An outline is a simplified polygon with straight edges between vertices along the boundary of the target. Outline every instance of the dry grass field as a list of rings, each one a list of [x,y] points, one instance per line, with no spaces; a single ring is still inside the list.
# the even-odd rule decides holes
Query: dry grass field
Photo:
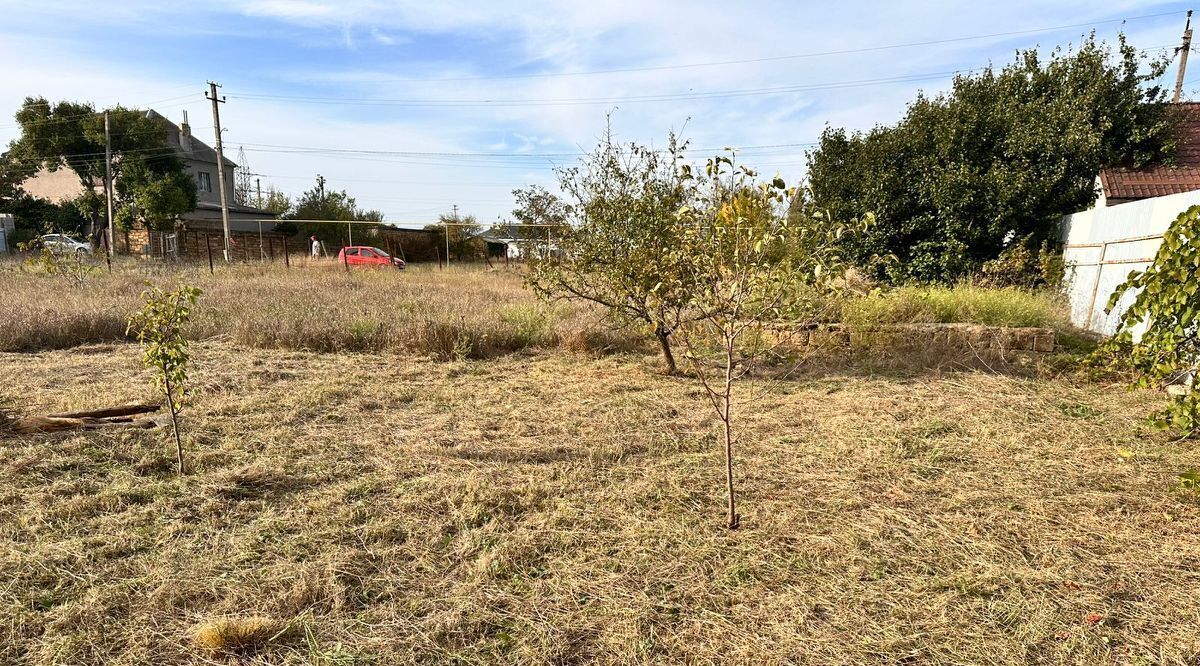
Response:
[[[694,379],[659,375],[653,351],[635,345],[563,343],[595,325],[583,312],[556,313],[535,343],[446,354],[396,333],[370,354],[247,338],[246,322],[202,314],[193,351],[194,396],[183,415],[191,473],[177,478],[169,432],[121,430],[0,439],[0,664],[804,663],[809,664],[1055,663],[1196,664],[1200,648],[1200,499],[1178,490],[1177,473],[1200,466],[1200,448],[1149,429],[1144,419],[1163,397],[1069,377],[1041,378],[972,371],[878,372],[865,363],[809,368],[784,381],[742,382],[744,431],[739,446],[742,530],[725,530],[717,422]],[[37,414],[154,397],[134,344],[109,342],[30,344],[0,355],[0,391]],[[403,324],[457,319],[469,331],[512,331],[512,306],[539,312],[512,277],[472,275],[472,290],[416,270],[383,302],[346,299],[338,306],[284,287],[263,302]],[[248,284],[198,280],[212,306]],[[0,315],[35,310],[49,317],[53,307],[0,297]]]
[[[19,264],[0,265],[0,322],[0,351],[33,351],[124,340],[127,314],[139,307],[139,297],[148,279],[168,287],[182,279],[204,290],[188,333],[194,339],[227,339],[244,346],[333,352],[354,351],[387,351],[435,355],[440,358],[488,358],[527,348],[616,349],[630,345],[630,336],[614,335],[576,307],[542,305],[524,288],[522,275],[515,267],[511,270],[454,266],[444,271],[428,266],[415,266],[405,271],[357,269],[347,275],[339,264],[326,261],[285,271],[281,266],[235,265],[210,277],[207,267],[125,264],[112,275],[100,271],[77,287],[66,280],[22,269]]]

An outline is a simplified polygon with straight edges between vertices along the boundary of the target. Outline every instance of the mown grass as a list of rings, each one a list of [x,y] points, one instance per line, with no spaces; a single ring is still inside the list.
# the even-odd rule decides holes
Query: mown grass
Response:
[[[1161,396],[1061,380],[1039,381],[975,372],[896,377],[843,370],[771,382],[753,377],[739,383],[738,473],[743,528],[723,528],[723,471],[712,412],[694,379],[662,377],[651,353],[592,356],[546,352],[481,361],[442,362],[413,356],[258,349],[213,340],[193,345],[193,396],[183,415],[192,474],[177,478],[165,431],[102,431],[0,441],[0,664],[49,664],[770,663],[827,664],[1195,663],[1200,654],[1199,500],[1175,487],[1178,470],[1200,467],[1200,450],[1150,430],[1144,420]],[[24,397],[22,406],[48,412],[152,397],[135,345],[121,343],[31,354],[0,354],[0,384]]]
[[[489,358],[529,348],[620,349],[641,343],[632,336],[598,325],[598,315],[583,308],[542,304],[524,288],[518,272],[456,267],[446,271],[417,266],[405,271],[356,270],[348,274],[332,264],[294,268],[245,266],[223,267],[215,276],[188,266],[177,275],[149,266],[123,265],[115,275],[95,274],[81,288],[50,276],[12,269],[3,274],[4,288],[0,293],[0,351],[33,351],[124,340],[127,314],[135,310],[147,279],[166,284],[182,279],[204,290],[187,333],[194,339],[228,338],[243,346],[331,352],[356,351],[363,352],[390,351],[449,358]]]

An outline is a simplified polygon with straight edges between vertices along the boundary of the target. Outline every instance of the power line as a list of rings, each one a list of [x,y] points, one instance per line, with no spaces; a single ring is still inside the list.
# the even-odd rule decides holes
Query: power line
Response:
[[[773,95],[814,90],[838,89],[939,79],[956,74],[975,72],[979,68],[950,70],[942,72],[848,81],[838,81],[815,84],[803,84],[763,88],[702,92],[670,93],[651,95],[616,97],[518,99],[392,99],[301,96],[257,94],[245,93],[230,93],[228,97],[251,100],[265,100],[301,103],[359,106],[447,107],[504,106],[560,106],[662,102],[764,95]]]
[[[375,149],[348,149],[324,147],[245,143],[239,145],[254,147],[288,150],[299,152],[360,154],[373,155],[389,155],[401,157],[466,158],[528,158],[532,159],[555,158],[569,158],[583,156],[587,154],[583,152],[539,153],[462,152],[435,151],[431,152],[407,151],[395,151]],[[803,147],[816,145],[816,141],[795,143],[769,144],[738,147],[738,152]],[[702,148],[688,148],[689,152],[721,151],[726,147],[704,147]]]
[[[64,123],[83,118],[97,118],[103,114],[103,110],[77,114],[71,114],[63,116],[58,116],[39,120],[39,124]],[[155,104],[182,99],[194,97],[202,93],[191,93],[191,94],[136,104],[129,107],[124,107],[129,110],[138,111],[144,110],[138,107],[148,107]],[[0,125],[0,129],[6,129],[20,127],[21,123],[12,123],[10,124]],[[168,108],[173,108],[183,106],[186,104],[171,104]],[[48,101],[47,106],[52,105]],[[23,104],[21,108],[25,108]]]
[[[434,99],[330,97],[249,93],[230,93],[228,97],[249,100],[366,107],[377,106],[393,106],[414,108],[533,107],[653,103],[785,94],[823,90],[832,90],[936,80],[951,76],[968,74],[990,68],[991,64],[969,68],[960,68],[939,72],[855,80],[756,88],[697,92],[665,93],[645,95],[598,97],[501,99]],[[1171,46],[1167,45],[1138,49],[1139,54]]]

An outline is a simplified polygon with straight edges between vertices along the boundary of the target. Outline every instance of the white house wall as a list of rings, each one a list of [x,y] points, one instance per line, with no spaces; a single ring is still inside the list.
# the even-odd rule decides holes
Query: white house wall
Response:
[[[1120,313],[1129,306],[1136,294],[1128,292],[1110,315],[1103,311],[1114,289],[1133,271],[1146,269],[1162,242],[1161,237],[1177,216],[1191,206],[1200,204],[1200,190],[1190,192],[1148,199],[1106,207],[1099,203],[1096,208],[1065,216],[1062,223],[1062,238],[1066,246],[1064,254],[1068,267],[1068,291],[1072,320],[1077,326],[1108,335],[1115,332]],[[1102,253],[1104,264],[1099,265]]]

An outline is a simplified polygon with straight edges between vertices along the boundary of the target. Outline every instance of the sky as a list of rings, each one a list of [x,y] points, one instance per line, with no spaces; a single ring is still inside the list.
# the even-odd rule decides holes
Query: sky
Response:
[[[572,165],[598,142],[608,117],[619,140],[662,147],[673,130],[689,140],[695,159],[735,147],[740,162],[793,183],[804,178],[805,153],[827,125],[857,130],[896,122],[919,90],[931,94],[947,89],[954,73],[1010,62],[1017,49],[1067,47],[1092,30],[1110,42],[1122,29],[1134,46],[1152,55],[1171,54],[1180,40],[1188,5],[1174,2],[1090,1],[757,2],[642,0],[491,0],[213,0],[182,2],[118,0],[100,5],[76,0],[0,1],[0,146],[17,137],[12,114],[29,95],[157,110],[178,123],[187,112],[194,135],[213,144],[212,105],[203,97],[209,80],[218,81],[227,101],[219,108],[227,157],[238,159],[239,148],[261,184],[297,196],[323,174],[330,189],[349,191],[363,208],[382,210],[389,223],[421,227],[453,207],[486,223],[510,216],[514,188],[537,184],[555,190],[554,168]],[[1184,95],[1200,94],[1200,58],[1196,58]]]

